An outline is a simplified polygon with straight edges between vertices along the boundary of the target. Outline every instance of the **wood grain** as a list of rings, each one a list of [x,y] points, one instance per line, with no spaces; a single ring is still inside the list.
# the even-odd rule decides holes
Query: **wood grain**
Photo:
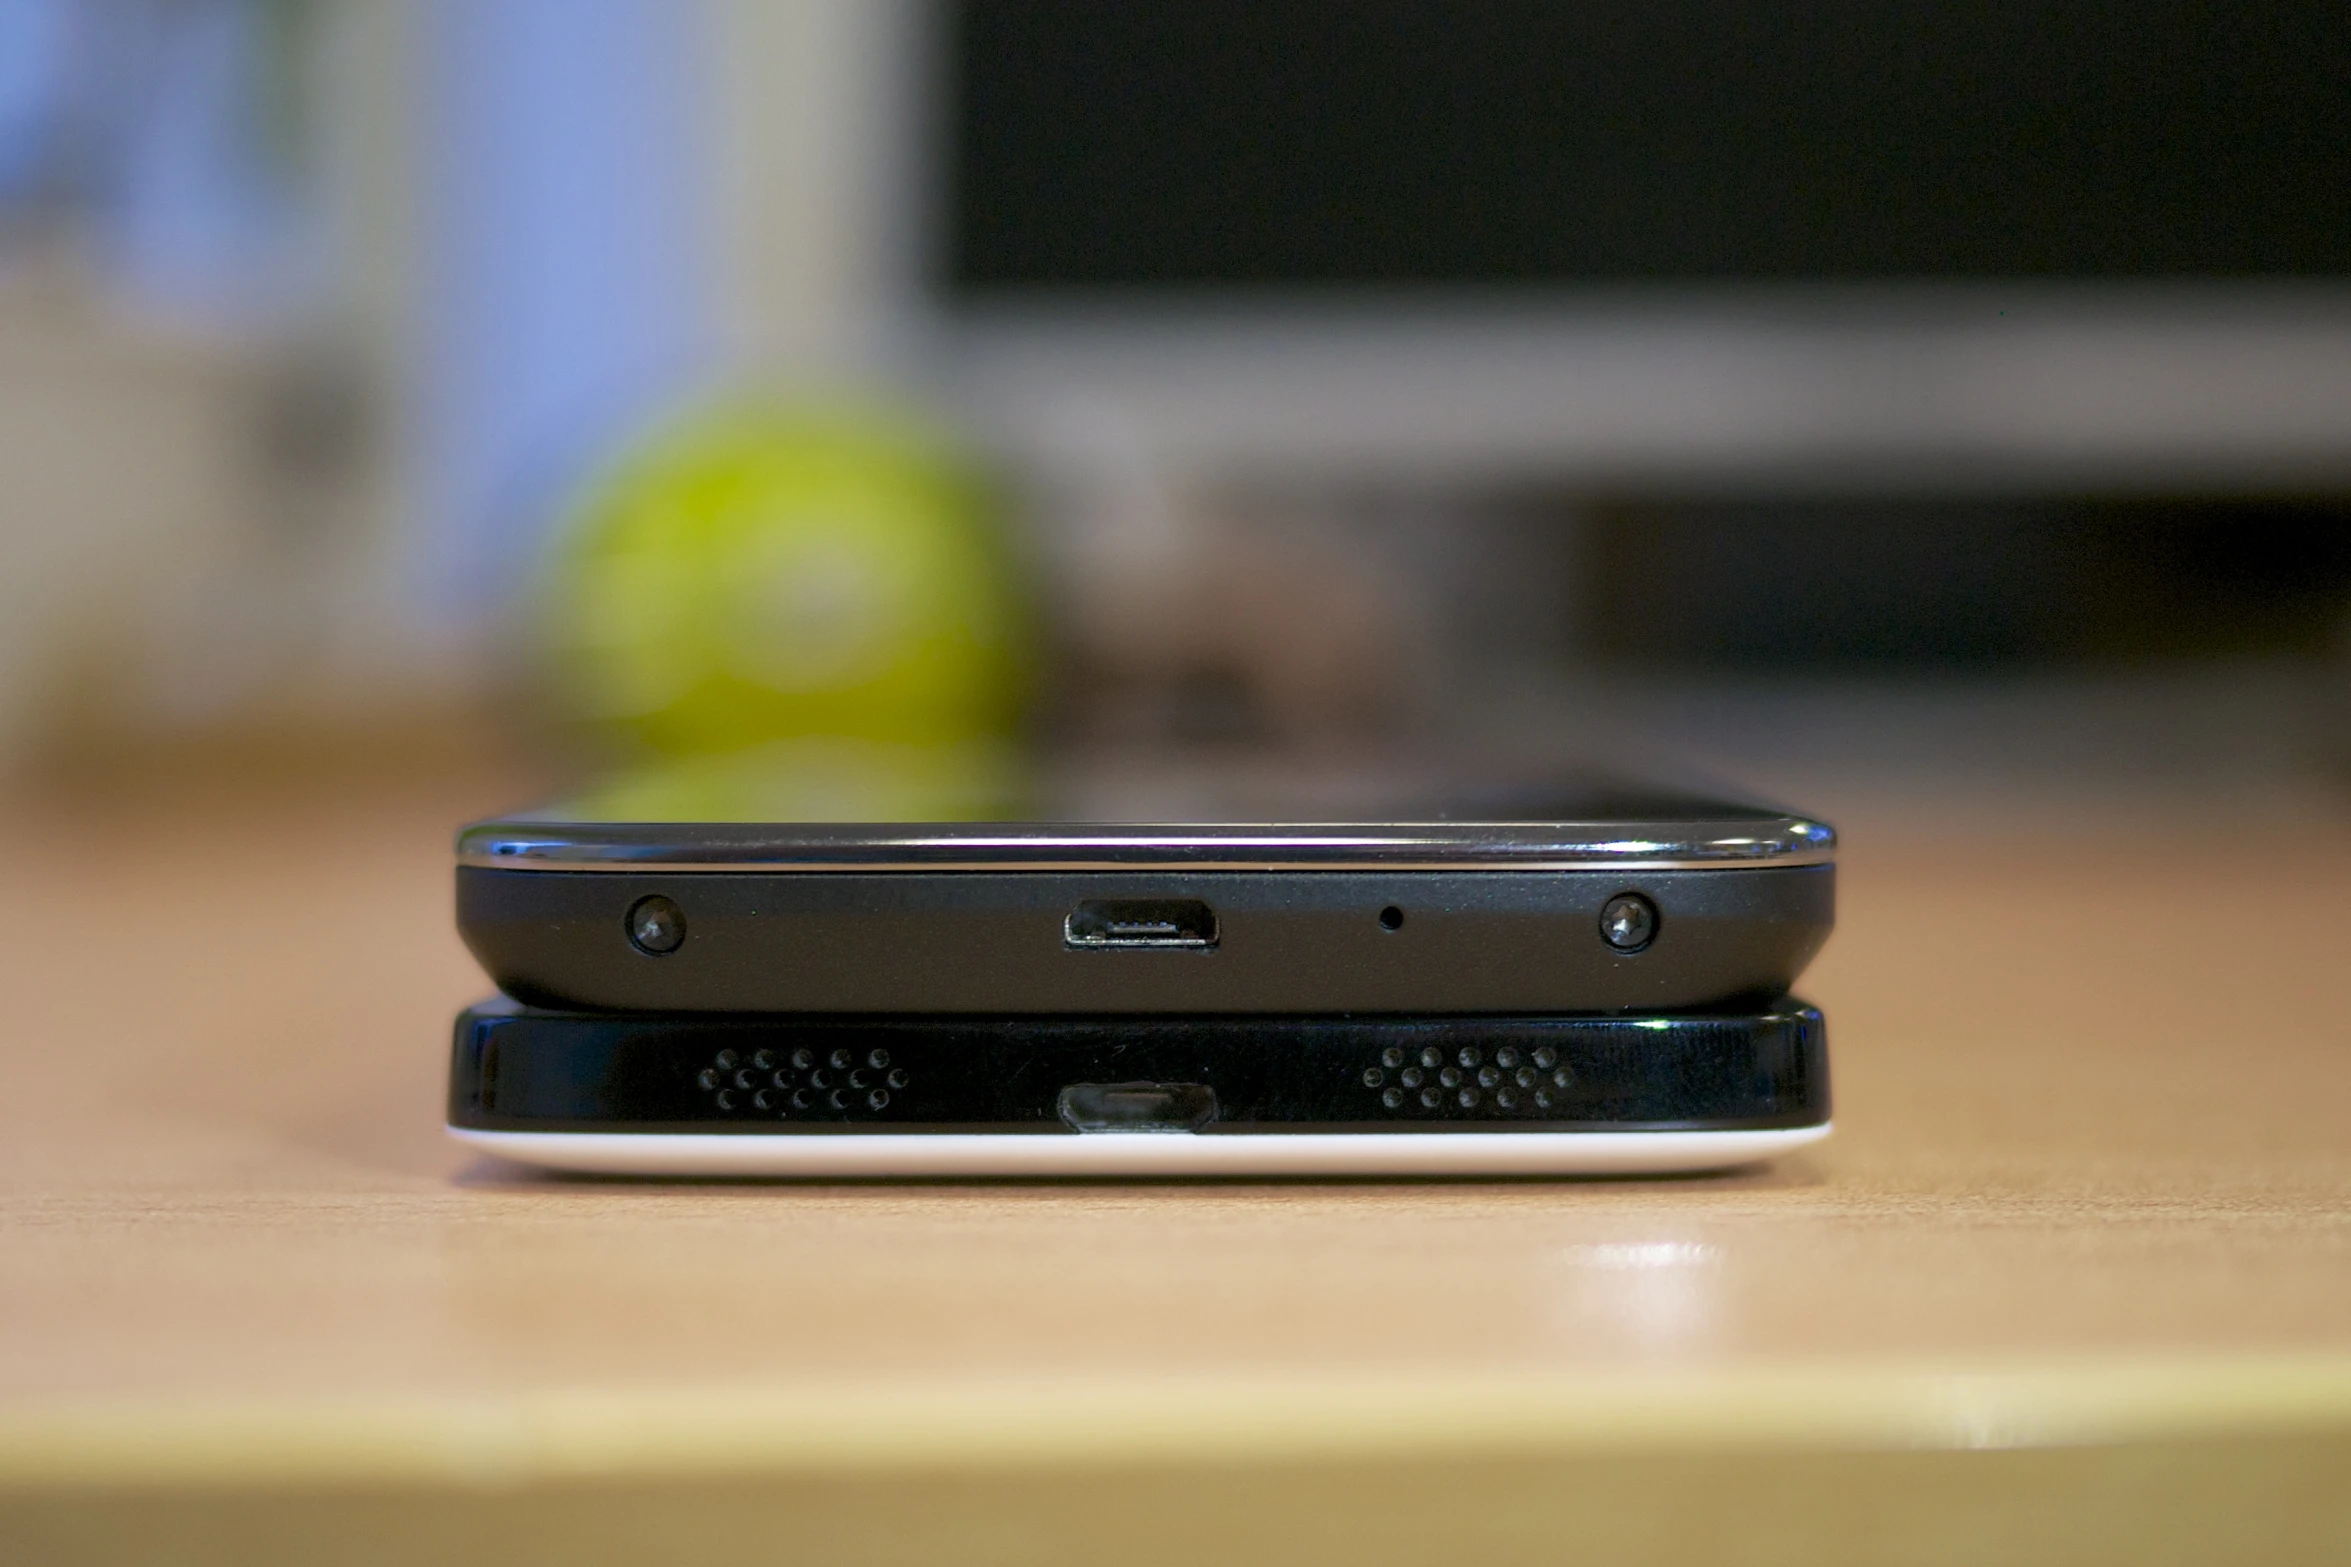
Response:
[[[342,1519],[374,1518],[367,1552],[450,1551],[451,1518],[476,1516],[478,1553],[616,1560],[647,1518],[727,1555],[756,1554],[759,1518],[801,1518],[828,1555],[912,1561],[958,1538],[977,1556],[1098,1555],[1101,1498],[1188,1513],[1201,1495],[1263,1522],[1265,1555],[1403,1560],[1477,1497],[1491,1555],[1528,1554],[1621,1493],[1601,1534],[1634,1559],[1853,1560],[1848,1478],[1866,1471],[1916,1496],[1916,1526],[1879,1537],[1878,1561],[2137,1543],[2137,1560],[2168,1560],[2265,1495],[2261,1555],[2318,1560],[2350,1543],[2351,1449],[2351,1034],[2339,994],[2351,947],[2351,834],[2329,807],[2270,813],[2223,846],[2166,816],[1955,836],[1886,820],[1848,835],[1838,934],[1803,989],[1829,1013],[1839,1133],[1817,1153],[1732,1177],[1578,1183],[678,1185],[540,1179],[460,1153],[438,1131],[448,1020],[483,984],[450,930],[447,834],[461,817],[512,802],[490,776],[420,785],[399,779],[165,800],[21,798],[0,812],[8,919],[0,964],[0,1522],[47,1557],[314,1558]],[[1705,1479],[1729,1508],[1761,1482],[1725,1480],[1724,1451],[1786,1465],[1780,1494],[1813,1500],[1748,1538],[1643,1502]],[[1351,1525],[1298,1535],[1346,1495],[1379,1499]],[[1137,1560],[1198,1550],[1197,1529],[1135,1541]],[[1394,1475],[1425,1461],[1454,1487],[1422,1495]],[[578,1519],[614,1506],[635,1521],[580,1535]]]

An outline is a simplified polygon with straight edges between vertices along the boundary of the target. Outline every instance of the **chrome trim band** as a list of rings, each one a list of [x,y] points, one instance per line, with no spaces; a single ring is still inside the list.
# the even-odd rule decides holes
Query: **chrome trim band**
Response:
[[[1577,839],[1560,824],[1417,824],[1385,828],[1336,823],[1327,828],[1244,827],[1194,830],[1044,827],[1031,832],[811,825],[768,837],[698,828],[664,844],[662,826],[479,824],[460,833],[456,848],[460,866],[520,871],[679,873],[839,872],[1112,872],[1132,870],[1245,871],[1666,870],[1818,865],[1834,861],[1834,830],[1806,819],[1782,818],[1745,823],[1609,824],[1604,836]]]

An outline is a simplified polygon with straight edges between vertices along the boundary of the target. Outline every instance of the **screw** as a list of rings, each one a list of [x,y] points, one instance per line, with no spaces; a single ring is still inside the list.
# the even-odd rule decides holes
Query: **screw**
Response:
[[[1658,918],[1655,906],[1639,894],[1627,893],[1612,898],[1603,908],[1599,922],[1600,933],[1607,944],[1621,952],[1636,952],[1648,945],[1656,933]]]
[[[686,924],[682,909],[672,900],[658,894],[639,899],[629,910],[625,924],[629,940],[640,951],[653,956],[665,955],[679,949],[686,937]]]

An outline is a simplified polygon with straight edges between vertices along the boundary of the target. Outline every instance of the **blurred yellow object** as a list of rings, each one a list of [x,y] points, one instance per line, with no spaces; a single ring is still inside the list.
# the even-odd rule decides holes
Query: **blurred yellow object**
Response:
[[[562,814],[609,821],[850,821],[929,822],[1012,819],[1025,815],[1025,778],[1014,748],[1003,742],[980,741],[935,745],[895,745],[813,736],[707,755],[642,759],[617,771],[563,803]]]
[[[605,790],[633,816],[940,817],[995,814],[1011,789],[1013,744],[1029,689],[1022,599],[997,499],[980,470],[945,440],[908,418],[733,404],[688,415],[624,456],[594,487],[564,532],[544,582],[540,625],[565,709],[631,759],[632,772]]]

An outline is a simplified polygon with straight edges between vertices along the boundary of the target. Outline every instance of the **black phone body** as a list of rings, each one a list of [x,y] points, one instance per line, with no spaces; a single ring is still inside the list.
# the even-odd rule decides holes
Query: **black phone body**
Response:
[[[447,1115],[458,1138],[508,1157],[560,1168],[642,1174],[1183,1173],[1533,1171],[1600,1173],[1703,1168],[1764,1158],[1827,1134],[1830,1112],[1825,1023],[1816,1008],[1785,997],[1737,1010],[1635,1016],[916,1017],[557,1013],[500,1000],[468,1010],[456,1023]]]
[[[1766,808],[1655,793],[1589,790],[1373,820],[1154,824],[1039,822],[923,824],[605,822],[557,814],[477,823],[458,838],[457,903],[460,933],[503,992],[538,1006],[600,1010],[973,1014],[1299,1014],[1352,1012],[1631,1012],[1702,1006],[1785,992],[1825,941],[1834,922],[1834,833],[1822,822]]]

